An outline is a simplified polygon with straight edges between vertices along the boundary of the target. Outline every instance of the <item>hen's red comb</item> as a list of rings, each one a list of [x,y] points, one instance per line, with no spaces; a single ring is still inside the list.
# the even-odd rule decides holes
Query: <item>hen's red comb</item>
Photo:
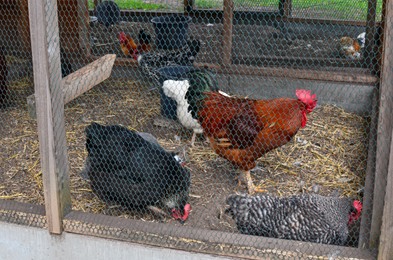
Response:
[[[356,210],[360,213],[362,210],[362,203],[358,200],[354,200],[353,205]]]

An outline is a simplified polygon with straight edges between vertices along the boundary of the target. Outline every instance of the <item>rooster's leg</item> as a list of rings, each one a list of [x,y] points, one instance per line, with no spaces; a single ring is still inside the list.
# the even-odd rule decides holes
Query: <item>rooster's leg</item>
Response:
[[[265,192],[265,190],[260,188],[256,188],[253,183],[251,176],[250,171],[245,171],[243,172],[244,176],[244,179],[246,182],[248,190],[248,193],[251,195],[255,193],[255,192],[259,193],[261,192]]]
[[[196,137],[196,133],[194,131],[191,139],[191,146],[194,147],[194,145]]]

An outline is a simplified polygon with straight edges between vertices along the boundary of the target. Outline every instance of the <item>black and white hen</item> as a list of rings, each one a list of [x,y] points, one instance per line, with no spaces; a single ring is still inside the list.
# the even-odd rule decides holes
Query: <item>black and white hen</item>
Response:
[[[141,210],[148,208],[157,207],[178,220],[185,221],[191,209],[187,202],[190,188],[190,172],[179,163],[172,155],[157,145],[147,141],[134,131],[118,125],[105,126],[93,123],[86,128],[86,145],[89,165],[87,172],[93,192],[103,201],[117,203],[132,209]]]
[[[226,210],[231,214],[237,225],[238,230],[243,234],[295,240],[328,244],[342,245],[346,242],[349,232],[347,227],[360,217],[362,205],[358,200],[353,201],[348,198],[329,197],[313,194],[308,195],[306,194],[281,198],[265,194],[256,196],[240,195],[230,195],[227,199],[227,203],[230,208]]]
[[[187,41],[187,45],[183,46],[183,49],[173,50],[160,50],[162,49],[147,52],[139,55],[137,59],[143,74],[157,83],[159,82],[160,76],[157,71],[157,69],[168,66],[192,66],[200,50],[201,42],[195,39]]]

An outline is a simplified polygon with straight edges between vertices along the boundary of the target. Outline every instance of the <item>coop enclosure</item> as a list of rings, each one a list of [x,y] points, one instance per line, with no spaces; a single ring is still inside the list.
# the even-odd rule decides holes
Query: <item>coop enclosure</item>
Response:
[[[52,233],[72,232],[191,251],[247,258],[284,258],[328,257],[367,259],[388,259],[393,253],[391,244],[392,202],[386,199],[393,195],[391,148],[393,94],[392,47],[393,0],[275,0],[261,1],[239,0],[118,0],[114,1],[84,0],[0,0],[0,112],[3,123],[0,128],[1,155],[0,218],[4,221],[46,228]],[[243,233],[228,210],[229,195],[250,193],[250,184],[243,180],[241,172],[248,170],[256,191],[279,198],[317,194],[333,199],[346,198],[362,202],[361,217],[350,223],[334,223],[349,229],[343,241],[333,240],[331,244],[318,243],[310,237],[294,240],[290,235],[281,233],[278,225],[260,236]],[[283,98],[295,100],[298,89],[309,90],[316,95],[317,106],[308,109],[306,126],[300,123],[302,110],[279,102],[275,111],[272,105],[250,101]],[[221,101],[226,105],[208,107],[206,92],[219,89],[244,105],[234,105],[229,101]],[[212,82],[196,81],[197,91],[191,93],[192,81],[189,76],[200,70]],[[311,223],[331,218],[336,210],[333,206],[319,214]],[[264,221],[279,223],[283,217],[277,213]],[[181,213],[167,210],[165,206],[174,203]],[[192,145],[194,129],[202,127],[205,134],[197,134]],[[185,205],[191,205],[189,216],[177,216],[185,213]],[[104,131],[92,122],[105,126],[117,125]],[[252,229],[252,216],[245,225],[248,232]],[[237,151],[248,154],[235,160]],[[184,86],[190,86],[182,98],[180,94]],[[259,136],[274,128],[265,139]],[[218,114],[224,119],[215,125]],[[299,231],[294,236],[299,239],[303,234]],[[176,89],[169,97],[170,86]],[[178,202],[167,200],[173,195]],[[255,162],[256,167],[244,167]]]

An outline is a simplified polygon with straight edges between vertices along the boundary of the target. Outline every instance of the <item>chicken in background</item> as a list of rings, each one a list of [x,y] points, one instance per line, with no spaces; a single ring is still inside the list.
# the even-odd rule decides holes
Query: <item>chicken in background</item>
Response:
[[[138,35],[138,43],[135,42],[131,36],[124,33],[125,32],[120,32],[118,36],[119,42],[120,42],[120,46],[122,51],[125,56],[131,56],[133,59],[138,60],[138,56],[142,54],[143,53],[151,51],[152,47],[151,46],[151,36],[148,34],[142,29],[141,29]]]
[[[205,136],[207,137],[211,147],[217,154],[226,159],[242,170],[247,186],[249,194],[263,190],[254,187],[250,173],[250,170],[256,166],[256,160],[266,153],[289,142],[301,127],[305,127],[307,122],[307,114],[313,111],[317,104],[316,95],[307,90],[299,89],[296,92],[297,99],[289,98],[280,98],[265,100],[257,100],[245,98],[229,97],[217,92],[203,92],[195,93],[186,97],[188,101],[190,110],[194,118],[197,118],[202,127]]]
[[[356,39],[347,36],[340,38],[339,45],[338,43],[338,48],[340,55],[352,59],[360,59],[362,56],[361,50],[364,48],[365,44],[365,32],[359,34]]]
[[[2,106],[9,102],[9,93],[7,77],[8,75],[8,70],[7,63],[5,55],[5,50],[4,46],[0,46],[0,106]]]
[[[169,215],[182,222],[186,221],[192,207],[187,203],[190,189],[190,172],[185,168],[169,153],[157,145],[147,141],[138,134],[122,126],[116,125],[105,126],[93,123],[86,128],[86,148],[88,152],[88,163],[87,172],[93,192],[101,199],[108,203],[117,203],[132,209],[143,211],[147,208],[154,212],[167,216]]]
[[[138,44],[139,52],[139,53],[143,53],[151,51],[152,47],[151,46],[151,35],[146,33],[142,28],[139,32],[138,36],[139,46]]]
[[[196,117],[193,117],[191,111],[189,111],[189,106],[188,99],[199,93],[202,93],[206,91],[219,91],[217,81],[213,74],[209,70],[205,69],[195,69],[185,74],[185,80],[168,80],[164,81],[162,88],[165,95],[171,98],[176,101],[177,107],[177,117],[180,122],[185,128],[194,130],[191,141],[191,146],[194,146],[196,134],[202,134],[203,130]]]
[[[266,194],[261,194],[257,196],[241,195],[230,195],[227,199],[227,203],[230,207],[225,211],[230,214],[236,222],[238,230],[243,234],[294,240],[309,242],[339,245],[344,245],[348,238],[349,231],[348,227],[361,217],[362,205],[360,201],[347,198],[331,197],[327,197],[315,194],[306,194],[280,198]]]
[[[120,44],[121,49],[124,55],[128,57],[129,56],[130,56],[136,60],[137,60],[138,50],[138,46],[131,36],[128,35],[123,32],[118,33],[118,37]]]
[[[193,66],[196,57],[200,50],[201,42],[198,40],[193,39],[187,41],[187,45],[183,46],[183,48],[176,50],[156,50],[140,54],[137,58],[139,66],[142,70],[143,74],[155,82],[159,83],[160,76],[157,71],[157,69],[162,67],[169,66]]]

